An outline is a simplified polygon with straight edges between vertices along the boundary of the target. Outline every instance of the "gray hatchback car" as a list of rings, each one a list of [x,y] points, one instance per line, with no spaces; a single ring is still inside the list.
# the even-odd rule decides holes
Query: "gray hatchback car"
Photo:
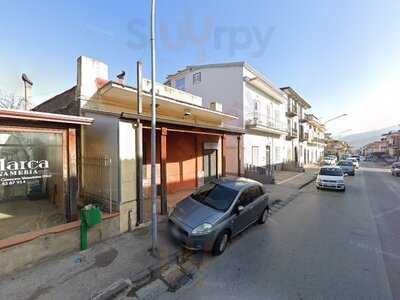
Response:
[[[169,215],[169,228],[173,237],[180,242],[188,249],[211,251],[215,256],[223,253],[230,239],[244,230],[257,221],[262,225],[267,220],[269,209],[269,198],[262,184],[256,181],[244,178],[222,178],[206,184],[201,187],[195,192],[180,202]]]

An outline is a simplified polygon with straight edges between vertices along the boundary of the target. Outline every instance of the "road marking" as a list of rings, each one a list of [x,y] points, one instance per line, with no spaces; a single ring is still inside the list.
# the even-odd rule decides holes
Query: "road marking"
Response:
[[[381,213],[374,216],[372,217],[375,218],[379,218],[386,215],[400,210],[400,206],[398,207],[397,207],[393,209],[391,209]]]

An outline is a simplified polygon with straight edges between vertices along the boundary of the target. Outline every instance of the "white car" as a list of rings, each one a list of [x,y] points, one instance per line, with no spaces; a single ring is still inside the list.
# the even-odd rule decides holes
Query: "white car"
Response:
[[[335,165],[336,161],[337,160],[335,156],[330,155],[323,158],[325,159],[323,161],[324,165]]]
[[[400,162],[395,162],[392,164],[391,171],[392,175],[395,176],[400,176]]]
[[[352,161],[355,168],[358,169],[359,167],[359,163],[357,159],[353,157],[351,157],[346,160]]]
[[[316,181],[316,185],[317,189],[330,189],[334,190],[345,191],[345,185],[344,176],[345,176],[341,168],[336,166],[323,166],[318,173]]]

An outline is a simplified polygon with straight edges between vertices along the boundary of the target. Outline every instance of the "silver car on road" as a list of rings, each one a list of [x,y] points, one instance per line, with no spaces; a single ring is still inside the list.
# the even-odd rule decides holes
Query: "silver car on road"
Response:
[[[244,178],[222,178],[206,184],[178,204],[169,216],[169,228],[173,237],[180,242],[188,249],[211,251],[215,256],[223,253],[229,240],[256,222],[263,224],[267,220],[269,209],[269,198],[262,184],[256,181]]]

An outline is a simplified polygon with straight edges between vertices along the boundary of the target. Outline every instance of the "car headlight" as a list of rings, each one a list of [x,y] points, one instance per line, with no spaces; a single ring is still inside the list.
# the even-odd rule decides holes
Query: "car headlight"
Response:
[[[344,180],[338,180],[337,183],[340,184],[344,184]]]
[[[212,225],[208,223],[205,223],[198,226],[192,231],[192,235],[204,235],[210,233],[212,229]]]

